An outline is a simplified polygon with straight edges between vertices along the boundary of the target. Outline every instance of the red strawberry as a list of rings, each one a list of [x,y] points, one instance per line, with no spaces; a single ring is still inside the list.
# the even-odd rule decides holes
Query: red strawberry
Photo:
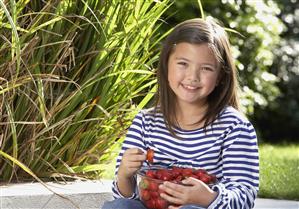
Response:
[[[173,178],[176,178],[181,175],[182,171],[182,168],[177,167],[173,167],[171,170],[171,172],[173,176]]]
[[[195,170],[194,172],[195,176],[196,174],[199,178],[203,175],[208,173],[203,169],[197,169],[199,170]]]
[[[217,175],[210,175],[211,179],[211,183],[215,183],[217,179],[216,176]]]
[[[162,170],[158,170],[156,175],[158,179],[165,181],[169,181],[172,180],[173,177],[172,172],[171,170],[165,169],[160,169]]]
[[[207,174],[205,174],[201,176],[200,179],[202,181],[207,184],[209,184],[211,180],[211,177]]]
[[[147,190],[141,190],[141,196],[142,200],[146,201],[150,199],[151,195],[150,197],[150,192]]]
[[[156,178],[156,171],[154,170],[147,170],[145,174],[146,176],[152,178]]]
[[[147,161],[151,164],[153,164],[154,156],[154,150],[150,149],[148,149],[147,152],[146,157]]]
[[[193,175],[188,176],[196,179],[199,179],[197,175],[191,174]]]
[[[155,191],[150,191],[150,197],[154,199],[159,197],[159,192]]]
[[[147,179],[143,178],[142,179],[139,184],[139,187],[143,189],[147,189],[149,185],[149,181]]]
[[[179,182],[183,180],[185,178],[181,175],[180,175],[176,177],[175,180],[175,181]]]
[[[147,201],[146,200],[145,204],[148,209],[155,209],[156,208],[156,204],[154,203],[156,203],[155,199],[151,199]]]
[[[159,187],[158,183],[154,182],[155,181],[150,181],[149,184],[148,189],[152,191],[157,191]]]
[[[182,170],[182,174],[184,177],[188,177],[192,175],[193,174],[193,170],[190,168],[185,168]]]
[[[161,198],[159,198],[156,200],[156,204],[154,205],[156,205],[156,209],[166,209],[168,205],[167,201]]]

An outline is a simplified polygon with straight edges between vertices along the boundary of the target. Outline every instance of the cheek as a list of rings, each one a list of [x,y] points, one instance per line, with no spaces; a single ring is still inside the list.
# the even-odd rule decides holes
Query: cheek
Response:
[[[218,80],[217,76],[211,76],[209,77],[210,76],[206,77],[204,82],[208,85],[206,86],[212,87],[216,87],[218,84]]]
[[[170,63],[168,66],[168,82],[170,83],[175,81],[177,77],[177,74],[174,72],[176,72],[174,68],[174,65],[173,67]]]

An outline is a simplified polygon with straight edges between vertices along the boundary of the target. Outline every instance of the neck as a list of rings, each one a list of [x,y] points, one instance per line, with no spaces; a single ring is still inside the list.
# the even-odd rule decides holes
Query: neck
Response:
[[[179,126],[184,129],[194,129],[199,128],[204,126],[205,120],[203,120],[203,118],[206,113],[208,106],[208,104],[206,103],[199,106],[197,103],[196,105],[190,104],[177,104],[176,107],[176,118]]]

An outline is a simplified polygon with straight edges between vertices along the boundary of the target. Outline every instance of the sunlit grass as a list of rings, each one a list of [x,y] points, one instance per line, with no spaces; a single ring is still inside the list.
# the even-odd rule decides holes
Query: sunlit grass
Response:
[[[275,145],[265,144],[260,146],[260,188],[259,195],[260,197],[280,199],[292,199],[299,200],[299,144],[287,145]]]

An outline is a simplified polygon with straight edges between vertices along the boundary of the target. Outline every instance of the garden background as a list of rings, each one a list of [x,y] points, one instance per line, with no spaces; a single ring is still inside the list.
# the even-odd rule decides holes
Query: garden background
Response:
[[[227,29],[231,42],[241,85],[240,91],[242,108],[256,127],[259,139],[261,176],[260,197],[292,199],[299,200],[299,141],[299,95],[297,91],[299,84],[299,2],[295,0],[193,0],[187,1],[155,0],[66,0],[62,1],[54,0],[45,1],[31,0],[10,1],[0,0],[0,178],[1,184],[12,182],[62,180],[112,178],[115,156],[133,117],[139,109],[150,106],[156,89],[156,80],[155,75],[160,46],[164,38],[172,27],[183,20],[196,17],[207,18],[212,16],[220,20]]]

